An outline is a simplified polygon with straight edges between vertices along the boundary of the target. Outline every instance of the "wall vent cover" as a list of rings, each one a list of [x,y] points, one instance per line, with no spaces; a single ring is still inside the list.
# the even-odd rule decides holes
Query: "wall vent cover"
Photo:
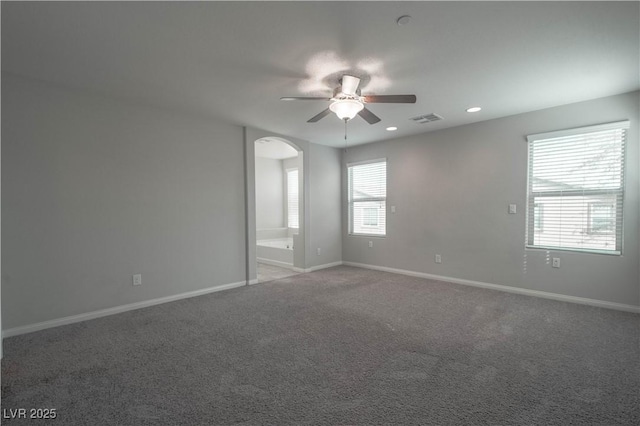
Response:
[[[421,115],[410,118],[410,120],[414,121],[421,124],[437,121],[439,121],[443,119],[443,117],[437,114],[433,113],[429,113],[427,114]]]

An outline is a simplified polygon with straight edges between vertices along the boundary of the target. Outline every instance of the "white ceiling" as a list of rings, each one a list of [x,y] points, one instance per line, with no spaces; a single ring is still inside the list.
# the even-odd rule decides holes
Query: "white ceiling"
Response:
[[[328,106],[322,102],[282,102],[280,96],[329,95],[340,71],[364,76],[363,94],[416,94],[418,102],[411,105],[369,104],[369,108],[383,120],[374,126],[357,117],[348,124],[349,145],[359,144],[500,117],[640,89],[640,21],[639,2],[200,2],[2,2],[2,70],[135,101],[217,118],[333,146],[344,146],[344,125],[333,114],[312,125],[305,121]],[[415,124],[409,117],[433,112],[445,117],[442,122]],[[395,20],[406,13],[413,17],[409,25],[398,26]],[[470,115],[464,109],[478,105],[484,110]],[[395,133],[385,132],[385,126],[400,127]]]
[[[255,156],[265,158],[280,160],[290,158],[297,157],[298,151],[288,144],[277,137],[270,137],[268,138],[262,138],[255,141]]]

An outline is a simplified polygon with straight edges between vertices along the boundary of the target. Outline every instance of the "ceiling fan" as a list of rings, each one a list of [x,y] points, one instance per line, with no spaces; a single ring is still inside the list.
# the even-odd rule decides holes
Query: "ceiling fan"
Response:
[[[416,95],[369,95],[361,96],[359,86],[361,79],[357,77],[349,75],[344,75],[340,81],[340,86],[335,89],[333,97],[329,98],[323,97],[282,97],[281,100],[289,101],[292,100],[307,100],[330,101],[330,106],[306,122],[314,123],[333,112],[342,120],[347,121],[353,118],[357,114],[370,124],[374,124],[382,120],[363,105],[369,103],[416,103]]]

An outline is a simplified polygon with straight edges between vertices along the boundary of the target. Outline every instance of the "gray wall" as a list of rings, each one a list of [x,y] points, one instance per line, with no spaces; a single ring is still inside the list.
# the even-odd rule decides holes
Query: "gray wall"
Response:
[[[543,291],[640,306],[638,234],[639,230],[638,137],[639,93],[627,94],[553,108],[429,133],[350,148],[343,158],[343,261],[362,263],[463,279]],[[526,135],[531,134],[616,121],[631,119],[627,151],[627,183],[624,213],[624,256],[616,256],[540,250],[525,250],[525,209],[527,186],[527,150]],[[387,236],[383,238],[347,236],[346,174],[344,164],[351,162],[386,157],[388,162]],[[550,266],[550,257],[561,257],[561,269],[555,269]],[[517,203],[518,212],[514,215],[507,215],[508,203]],[[434,264],[435,253],[442,254],[442,264]],[[395,214],[389,213],[392,205],[398,207]],[[371,240],[375,243],[371,249],[366,243]]]
[[[310,248],[310,253],[307,259],[307,268],[342,261],[342,236],[341,199],[341,150],[316,144],[310,144],[310,159],[309,163],[310,173],[310,219],[311,223]],[[317,248],[321,249],[320,255],[317,254]]]
[[[287,169],[296,168],[300,167],[299,158],[300,157],[292,157],[294,158],[290,158],[282,160],[283,169]]]
[[[2,247],[2,316],[4,329],[121,305],[245,280],[245,246],[243,144],[242,128],[235,126],[73,91],[2,73]],[[136,273],[142,273],[142,286],[133,287],[131,276]]]
[[[3,356],[3,346],[2,323],[2,315],[1,308],[2,302],[1,293],[2,295],[1,286],[1,279],[0,281],[0,358],[4,357]],[[0,246],[0,277],[2,276],[1,263],[1,243]],[[0,203],[0,242],[1,240],[1,202]],[[1,145],[0,148],[0,177],[1,175],[1,157],[2,159],[1,152]],[[1,387],[1,372],[0,374],[0,389]],[[1,111],[1,106],[0,109],[0,116],[2,116]],[[0,139],[1,142],[1,136]],[[1,177],[0,180],[1,183]],[[1,196],[0,200],[1,201]]]
[[[269,158],[255,157],[255,164],[256,206],[256,223],[257,229],[274,228],[281,228],[285,226],[285,217],[284,208],[285,204],[284,183],[282,160],[271,159]]]

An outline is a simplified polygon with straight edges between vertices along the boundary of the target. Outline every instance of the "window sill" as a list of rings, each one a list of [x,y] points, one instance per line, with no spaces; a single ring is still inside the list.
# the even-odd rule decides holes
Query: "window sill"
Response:
[[[556,251],[571,252],[585,254],[593,254],[615,256],[622,256],[621,251],[611,251],[605,250],[587,249],[565,248],[546,246],[536,246],[526,245],[525,248],[527,250],[535,250]]]

